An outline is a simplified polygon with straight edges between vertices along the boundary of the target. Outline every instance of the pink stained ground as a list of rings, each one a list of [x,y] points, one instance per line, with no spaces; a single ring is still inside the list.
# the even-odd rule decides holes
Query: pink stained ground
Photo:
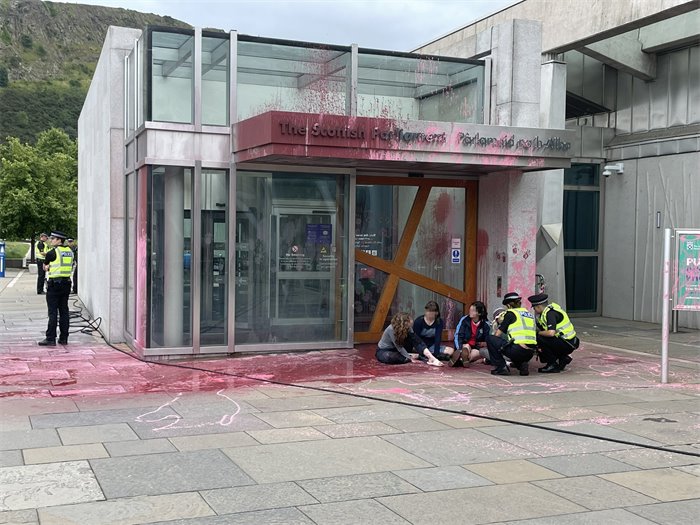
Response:
[[[170,363],[206,369],[202,372],[153,363],[145,363],[100,343],[78,343],[65,347],[47,348],[28,342],[4,345],[0,354],[0,397],[37,397],[108,396],[124,394],[194,392],[267,385],[264,380],[294,384],[316,383],[327,388],[342,390],[357,390],[367,395],[380,394],[408,395],[416,386],[445,388],[457,394],[470,388],[507,387],[515,394],[527,392],[527,388],[537,386],[551,392],[585,388],[588,382],[595,382],[597,388],[614,390],[624,384],[628,386],[655,386],[658,382],[659,362],[652,357],[615,356],[582,349],[576,350],[571,368],[563,374],[543,375],[536,372],[539,363],[531,362],[531,376],[490,376],[490,366],[474,365],[470,368],[429,367],[423,363],[391,366],[378,363],[374,357],[374,345],[360,345],[355,349],[238,356],[225,358],[170,361]],[[364,386],[382,378],[395,381],[402,386],[375,390]],[[676,374],[675,380],[682,383],[686,379],[681,372]],[[218,371],[239,376],[222,375],[208,371]],[[364,383],[356,388],[352,384]]]

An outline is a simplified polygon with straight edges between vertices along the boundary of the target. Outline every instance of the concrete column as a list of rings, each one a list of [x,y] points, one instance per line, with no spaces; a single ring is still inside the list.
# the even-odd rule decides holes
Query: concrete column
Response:
[[[534,205],[537,195],[537,177],[531,174],[514,171],[508,172],[492,173],[480,179],[479,194],[479,229],[477,239],[477,265],[478,299],[485,301],[490,311],[501,304],[503,296],[510,291],[518,292],[525,298],[534,293],[535,275],[535,242],[537,227],[537,211]]]
[[[184,270],[184,180],[181,168],[168,168],[165,173],[164,194],[164,286],[166,297],[164,301],[164,346],[169,347],[177,347],[183,345]]]
[[[539,176],[515,171],[492,173],[479,179],[479,229],[477,239],[477,282],[478,298],[485,301],[490,312],[502,302],[503,295],[510,291],[518,292],[525,298],[534,293],[536,252],[538,188]],[[492,53],[493,67],[491,98],[494,124],[504,126],[539,127],[540,116],[541,22],[526,20],[510,20],[494,28]]]
[[[566,308],[563,231],[563,186],[564,170],[551,170],[537,173],[538,181],[538,220],[539,229],[537,236],[537,273],[543,275],[546,281],[546,292],[551,300]],[[566,90],[566,64],[563,59],[563,55],[544,54],[541,69],[540,126],[546,128],[565,129]]]

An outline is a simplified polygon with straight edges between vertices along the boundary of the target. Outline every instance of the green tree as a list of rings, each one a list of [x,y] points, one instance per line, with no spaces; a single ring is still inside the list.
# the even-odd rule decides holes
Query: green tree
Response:
[[[50,129],[40,134],[36,146],[23,143],[18,138],[10,137],[4,145],[0,146],[0,236],[9,239],[29,239],[34,240],[39,232],[54,229],[58,229],[74,236],[77,226],[77,145],[62,130]]]

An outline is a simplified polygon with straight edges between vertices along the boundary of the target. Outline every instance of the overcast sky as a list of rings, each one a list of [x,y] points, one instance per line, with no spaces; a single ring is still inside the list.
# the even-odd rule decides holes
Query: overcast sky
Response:
[[[101,5],[120,7],[169,16],[196,26],[238,31],[244,34],[345,45],[356,43],[362,47],[402,51],[410,51],[434,39],[512,4],[518,0],[140,0],[63,0],[73,3]]]

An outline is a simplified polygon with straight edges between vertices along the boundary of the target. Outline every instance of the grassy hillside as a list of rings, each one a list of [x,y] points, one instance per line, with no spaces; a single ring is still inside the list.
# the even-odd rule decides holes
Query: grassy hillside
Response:
[[[124,9],[31,0],[0,0],[0,143],[8,136],[15,136],[26,142],[34,142],[38,133],[51,127],[63,128],[74,139],[77,135],[77,120],[109,25],[138,28],[153,25],[188,27],[185,23],[171,18]]]

